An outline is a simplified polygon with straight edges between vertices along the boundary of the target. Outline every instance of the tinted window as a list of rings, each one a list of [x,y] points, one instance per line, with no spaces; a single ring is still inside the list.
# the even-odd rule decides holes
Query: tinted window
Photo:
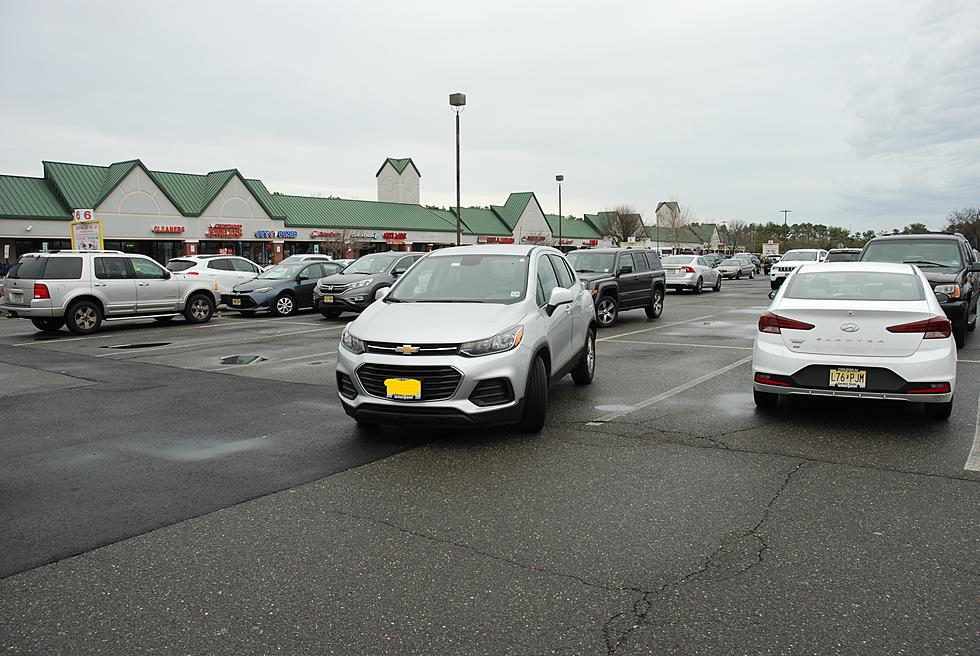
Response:
[[[824,261],[829,262],[847,262],[858,261],[860,257],[860,252],[832,252],[827,255]]]
[[[393,268],[393,271],[398,270],[403,272],[409,268],[414,262],[417,258],[410,256],[403,258],[399,260]]]
[[[95,259],[95,277],[101,279],[128,279],[133,277],[128,267],[126,258],[120,257],[99,257]]]
[[[231,262],[235,271],[251,273],[259,273],[257,267],[247,260],[241,259],[232,259]]]
[[[785,292],[785,298],[813,300],[916,301],[924,299],[924,289],[919,277],[911,274],[889,273],[861,271],[845,271],[841,272],[798,272],[789,278],[788,286]]]
[[[622,253],[619,258],[618,270],[621,270],[625,267],[632,267],[633,271],[637,270],[632,257],[632,254],[626,253]]]
[[[351,274],[375,274],[384,272],[399,256],[391,254],[384,254],[374,254],[363,256],[353,263],[345,272]]]
[[[53,258],[48,258],[48,262],[44,272],[44,279],[80,279],[82,268],[82,257],[55,257]]]
[[[869,242],[862,256],[861,261],[886,262],[901,262],[913,264],[922,268],[952,268],[957,269],[963,266],[963,254],[957,239],[910,239],[906,240],[886,240]]]
[[[557,274],[560,286],[567,288],[571,288],[574,283],[574,280],[564,263],[561,257],[554,255],[548,255]]]
[[[539,306],[546,304],[550,297],[553,290],[560,285],[555,271],[550,262],[550,258],[544,255],[538,259],[537,284],[537,299]]]
[[[207,266],[208,269],[212,269],[226,271],[230,271],[234,270],[233,264],[230,260],[226,259],[216,259],[210,261]]]
[[[7,277],[11,278],[32,279],[36,279],[41,278],[47,258],[41,258],[25,257],[20,260],[18,264],[9,271]]]
[[[187,270],[191,268],[196,264],[193,260],[174,259],[168,262],[166,266],[167,269],[173,272],[179,272]]]
[[[659,270],[663,268],[660,258],[658,254],[651,251],[644,254],[647,260],[650,269],[655,270]]]
[[[154,262],[144,259],[132,258],[131,263],[134,270],[136,278],[141,279],[167,279],[167,271]]]
[[[598,253],[586,251],[579,251],[568,254],[567,258],[572,267],[577,271],[583,273],[609,273],[613,267],[614,257],[613,253]]]

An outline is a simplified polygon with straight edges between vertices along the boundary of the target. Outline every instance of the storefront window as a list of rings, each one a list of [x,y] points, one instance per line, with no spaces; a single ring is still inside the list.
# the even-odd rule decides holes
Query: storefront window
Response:
[[[209,241],[200,241],[199,246],[199,254],[226,254],[244,257],[260,265],[265,266],[272,264],[273,256],[273,245],[266,242],[249,242],[237,241],[233,242]]]
[[[183,241],[157,240],[104,240],[104,249],[109,250],[117,250],[127,253],[136,253],[148,256],[163,264],[175,257],[183,255]]]

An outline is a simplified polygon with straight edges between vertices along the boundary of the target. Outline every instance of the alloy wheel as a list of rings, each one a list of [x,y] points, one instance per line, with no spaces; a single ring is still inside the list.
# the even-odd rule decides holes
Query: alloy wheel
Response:
[[[89,307],[82,307],[77,309],[74,316],[75,324],[80,328],[84,330],[90,330],[94,328],[96,324],[96,318],[95,311]]]
[[[654,301],[653,305],[655,314],[659,317],[662,312],[664,303],[664,297],[662,292],[654,292]]]
[[[594,335],[590,335],[590,337],[587,341],[587,350],[586,361],[590,377],[594,373],[595,363],[595,340]]]
[[[613,304],[611,300],[607,299],[601,300],[597,309],[597,313],[599,321],[602,325],[607,325],[613,321],[614,315]]]
[[[279,298],[276,302],[276,306],[277,310],[280,314],[285,315],[291,314],[294,306],[292,299],[287,296]]]
[[[195,298],[191,304],[191,315],[197,320],[203,320],[208,317],[209,307],[207,301],[201,298]]]

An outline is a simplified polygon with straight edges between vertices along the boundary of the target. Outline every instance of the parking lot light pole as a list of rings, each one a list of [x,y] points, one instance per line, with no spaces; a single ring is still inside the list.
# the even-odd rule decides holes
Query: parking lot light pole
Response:
[[[464,109],[466,102],[465,94],[459,93],[454,93],[449,95],[449,101],[452,108],[455,113],[456,141],[456,193],[457,197],[456,210],[456,246],[461,245],[461,204],[460,181],[460,113]]]
[[[564,179],[564,175],[556,175],[556,180],[558,184],[558,201],[559,209],[558,232],[558,249],[562,251],[562,224],[563,220],[562,209],[562,182]]]

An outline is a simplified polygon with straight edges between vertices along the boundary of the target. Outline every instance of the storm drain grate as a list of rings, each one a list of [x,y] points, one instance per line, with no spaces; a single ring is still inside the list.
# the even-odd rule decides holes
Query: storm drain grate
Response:
[[[227,356],[220,358],[220,363],[223,365],[246,365],[266,361],[267,358],[257,355],[233,355],[231,356]]]
[[[118,350],[123,349],[138,349],[160,347],[172,344],[168,342],[153,342],[151,343],[139,343],[101,346],[101,348]]]

